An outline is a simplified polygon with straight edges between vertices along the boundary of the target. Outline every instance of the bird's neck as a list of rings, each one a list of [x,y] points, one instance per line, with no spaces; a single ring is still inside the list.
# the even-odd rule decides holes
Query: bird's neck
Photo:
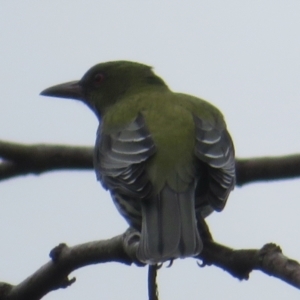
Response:
[[[146,96],[152,93],[155,93],[166,92],[170,91],[167,85],[163,84],[151,84],[147,83],[149,84],[144,84],[128,87],[130,88],[125,88],[120,92],[116,94],[110,94],[103,98],[101,102],[96,102],[102,105],[100,106],[102,107],[96,107],[93,109],[96,113],[98,119],[101,119],[104,114],[113,107],[117,104],[126,101],[133,98]]]

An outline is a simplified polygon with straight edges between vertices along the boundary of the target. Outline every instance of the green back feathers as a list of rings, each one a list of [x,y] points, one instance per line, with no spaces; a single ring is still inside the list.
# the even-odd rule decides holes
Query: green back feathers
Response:
[[[140,112],[144,116],[147,127],[157,147],[157,152],[153,158],[148,161],[147,168],[147,172],[153,185],[159,190],[168,182],[171,188],[177,191],[184,191],[190,182],[190,176],[194,176],[194,171],[195,157],[194,153],[195,145],[195,124],[193,118],[194,115],[211,123],[213,126],[226,128],[222,116],[216,108],[205,101],[188,95],[175,93],[167,89],[153,89],[149,88],[133,94],[125,95],[117,102],[107,110],[103,117],[103,130],[107,133],[116,131],[133,121]],[[178,180],[179,175],[182,180]]]

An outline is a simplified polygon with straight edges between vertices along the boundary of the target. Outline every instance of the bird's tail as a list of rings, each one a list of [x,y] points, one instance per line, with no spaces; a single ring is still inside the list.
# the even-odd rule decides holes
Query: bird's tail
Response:
[[[197,222],[195,214],[194,199],[194,187],[192,186],[184,192],[178,193],[173,191],[167,184],[158,195],[154,196],[149,199],[142,201],[142,223],[141,238],[137,255],[139,260],[149,264],[153,264],[173,259],[194,256],[200,253],[203,247],[202,242],[197,229]]]

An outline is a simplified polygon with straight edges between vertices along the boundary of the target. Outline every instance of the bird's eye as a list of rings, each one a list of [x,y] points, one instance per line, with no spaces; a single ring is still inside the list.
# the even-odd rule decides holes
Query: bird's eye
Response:
[[[102,83],[104,79],[104,75],[101,73],[97,73],[94,77],[93,81],[96,86],[97,84],[97,86],[101,84]]]

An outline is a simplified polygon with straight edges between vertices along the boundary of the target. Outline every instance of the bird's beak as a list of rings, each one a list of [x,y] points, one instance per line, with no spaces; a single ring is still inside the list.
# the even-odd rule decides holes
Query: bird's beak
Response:
[[[69,82],[53,86],[46,89],[41,92],[40,95],[54,97],[65,98],[69,98],[73,99],[82,100],[84,99],[84,96],[82,87],[80,83],[80,81],[71,81],[73,82]]]

